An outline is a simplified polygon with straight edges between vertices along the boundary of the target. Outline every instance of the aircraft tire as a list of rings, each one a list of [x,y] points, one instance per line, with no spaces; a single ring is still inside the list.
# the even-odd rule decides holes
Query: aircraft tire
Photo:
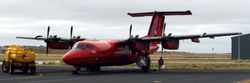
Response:
[[[150,57],[145,57],[145,59],[146,65],[141,67],[142,72],[145,73],[150,73],[150,69],[151,61]]]
[[[100,66],[92,66],[94,67],[90,67],[90,72],[95,72],[100,71]]]
[[[74,75],[75,75],[79,74],[81,67],[73,67],[75,68],[72,73]]]
[[[100,66],[96,66],[96,71],[101,71],[101,67]]]
[[[74,70],[72,73],[74,75],[80,74],[79,73],[79,71]]]
[[[150,68],[147,66],[142,66],[142,68],[141,69],[143,73],[149,73],[150,72]]]

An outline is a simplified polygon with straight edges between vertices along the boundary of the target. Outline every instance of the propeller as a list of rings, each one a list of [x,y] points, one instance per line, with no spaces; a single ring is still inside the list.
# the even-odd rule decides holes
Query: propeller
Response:
[[[48,40],[50,30],[50,26],[48,26],[47,31],[47,38]]]
[[[48,26],[47,31],[46,39],[44,40],[46,43],[46,55],[48,55],[49,51],[49,45],[51,42],[55,42],[60,41],[61,38],[58,38],[57,35],[52,36],[51,34],[50,36],[50,26]],[[73,26],[71,26],[70,31],[70,39],[67,41],[65,42],[68,42],[69,46],[70,44],[70,49],[76,41],[82,40],[80,36],[75,37],[77,36],[73,36]],[[43,37],[39,35],[34,38]]]
[[[164,37],[165,34],[165,31],[166,23],[164,23],[163,28],[163,33],[162,31]]]
[[[162,57],[163,53],[164,48],[162,46],[161,48],[161,55]]]
[[[48,41],[50,30],[50,26],[48,26],[47,31],[47,35],[46,48],[46,57],[48,54],[48,49],[49,51],[48,45]]]
[[[130,25],[129,34],[129,44],[128,42],[129,47],[129,51],[133,54],[132,49],[131,51],[131,46],[132,42],[131,41],[133,37],[132,34],[132,24]]]
[[[165,31],[166,23],[164,23],[163,28],[163,38],[166,36]],[[161,50],[161,56],[163,56],[163,51],[164,49],[162,45]]]
[[[70,33],[70,39],[72,39],[73,31],[73,26],[71,26]]]
[[[74,36],[73,35],[73,26],[71,26],[70,33],[70,40],[69,44],[70,46],[70,50],[72,48],[74,43],[73,44],[73,39],[77,38]]]
[[[132,23],[130,26],[129,34],[129,38],[132,38],[132,33],[131,35],[132,31]]]

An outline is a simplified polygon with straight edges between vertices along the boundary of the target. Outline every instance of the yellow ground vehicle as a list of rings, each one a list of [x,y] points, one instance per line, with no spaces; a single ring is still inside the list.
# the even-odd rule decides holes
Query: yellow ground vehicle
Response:
[[[24,73],[28,73],[29,69],[30,71],[30,73],[33,74],[36,72],[36,66],[35,62],[36,54],[33,52],[24,50],[21,46],[17,45],[11,45],[13,46],[9,46],[6,52],[5,57],[3,61],[2,67],[2,71],[6,73],[13,74],[15,69],[19,69]]]

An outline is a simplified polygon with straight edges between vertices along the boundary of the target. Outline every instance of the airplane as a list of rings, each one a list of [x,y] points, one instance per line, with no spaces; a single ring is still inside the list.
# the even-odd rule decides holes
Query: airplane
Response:
[[[185,11],[156,11],[152,12],[132,13],[127,13],[132,17],[137,17],[152,16],[151,23],[147,35],[139,38],[139,35],[134,36],[131,34],[132,30],[132,25],[130,25],[129,34],[129,38],[122,40],[115,40],[111,39],[107,40],[89,40],[86,38],[82,38],[79,36],[77,37],[73,36],[72,38],[73,27],[71,26],[70,34],[70,38],[63,38],[55,36],[49,36],[50,28],[48,25],[47,33],[47,37],[43,37],[39,35],[35,37],[17,37],[15,38],[26,39],[43,40],[46,44],[46,54],[48,54],[48,48],[55,49],[71,49],[67,53],[63,55],[63,60],[65,63],[74,67],[73,74],[79,74],[81,69],[82,68],[89,72],[100,71],[101,66],[115,66],[126,65],[136,63],[140,67],[141,71],[145,73],[149,73],[150,71],[151,60],[149,55],[155,53],[159,48],[159,44],[165,49],[174,50],[178,50],[179,46],[179,41],[184,40],[191,39],[192,42],[198,43],[200,42],[199,38],[212,38],[223,36],[239,35],[243,33],[238,32],[226,33],[218,33],[210,34],[204,33],[200,35],[172,35],[171,33],[165,36],[165,27],[166,25],[165,20],[165,16],[186,15],[192,15],[191,10]]]

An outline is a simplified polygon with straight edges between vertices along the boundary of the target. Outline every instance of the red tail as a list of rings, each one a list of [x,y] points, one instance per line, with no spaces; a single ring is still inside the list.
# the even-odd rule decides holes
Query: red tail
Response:
[[[127,14],[133,17],[137,17],[148,16],[153,16],[152,19],[150,27],[148,33],[145,37],[156,37],[163,36],[164,32],[164,27],[165,15],[170,15],[168,16],[175,15],[192,15],[191,11],[187,10],[188,11],[179,11],[163,12],[156,12],[158,11],[153,12],[137,13],[129,13]]]
[[[157,12],[154,12],[154,17],[153,15],[152,19],[148,33],[146,37],[150,37],[163,36],[163,33],[164,29],[163,31],[164,24],[165,16],[164,16]]]

